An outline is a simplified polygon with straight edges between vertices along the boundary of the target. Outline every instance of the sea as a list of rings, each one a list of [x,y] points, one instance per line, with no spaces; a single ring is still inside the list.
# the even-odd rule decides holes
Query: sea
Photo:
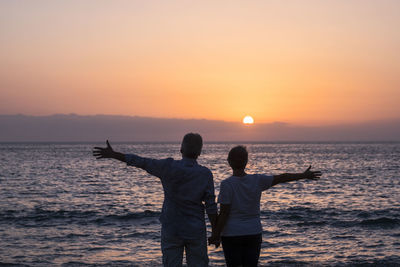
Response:
[[[160,180],[143,171],[114,160],[106,159],[96,160],[92,155],[92,147],[106,145],[102,143],[0,143],[0,266],[162,266],[159,217],[163,199],[163,192]],[[323,174],[319,181],[305,180],[276,185],[263,193],[261,201],[262,245],[259,266],[400,266],[400,143],[323,143],[308,142],[304,143],[243,143],[249,151],[248,173],[279,174],[287,172],[303,172],[311,164],[313,170],[320,170]],[[198,163],[211,169],[214,175],[215,191],[218,196],[220,182],[232,174],[226,160],[229,150],[238,143],[216,143],[205,143]],[[180,159],[180,143],[112,143],[115,150],[125,153],[133,153],[146,157]],[[225,266],[222,249],[208,246],[210,266]]]

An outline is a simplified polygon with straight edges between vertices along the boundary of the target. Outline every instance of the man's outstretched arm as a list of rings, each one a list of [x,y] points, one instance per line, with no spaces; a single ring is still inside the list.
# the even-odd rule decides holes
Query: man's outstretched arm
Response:
[[[93,154],[96,158],[96,159],[109,158],[116,159],[123,162],[126,162],[125,155],[122,153],[114,151],[110,144],[109,143],[108,139],[106,142],[107,146],[106,148],[96,147],[94,147]]]
[[[114,151],[108,141],[106,141],[107,146],[106,148],[94,147],[93,154],[97,159],[108,158],[116,159],[123,162],[127,163],[127,165],[132,166],[143,169],[149,173],[160,178],[164,175],[166,170],[167,171],[169,166],[172,161],[172,158],[158,160],[156,159],[146,158],[133,154],[125,154],[118,152]]]
[[[303,179],[307,179],[316,180],[320,179],[320,178],[322,174],[320,171],[310,171],[311,167],[311,164],[308,169],[305,172],[301,173],[286,173],[278,175],[275,175],[273,180],[272,185],[273,186],[277,184],[282,183],[299,180]]]

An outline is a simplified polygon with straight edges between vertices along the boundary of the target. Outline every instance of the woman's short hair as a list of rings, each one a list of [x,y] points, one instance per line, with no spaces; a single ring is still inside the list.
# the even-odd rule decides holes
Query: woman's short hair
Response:
[[[248,160],[248,153],[246,147],[242,146],[237,146],[233,148],[232,148],[229,153],[228,156],[228,160],[229,164],[232,168],[233,169],[243,169],[246,167]]]

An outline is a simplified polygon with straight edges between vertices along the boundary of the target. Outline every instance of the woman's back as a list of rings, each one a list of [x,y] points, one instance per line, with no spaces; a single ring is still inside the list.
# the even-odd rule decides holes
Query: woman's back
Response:
[[[249,174],[242,177],[232,176],[222,181],[219,195],[218,202],[222,204],[228,204],[231,206],[228,220],[222,232],[222,236],[234,236],[260,234],[262,231],[260,220],[260,204],[261,192],[272,186],[273,176],[257,174]]]

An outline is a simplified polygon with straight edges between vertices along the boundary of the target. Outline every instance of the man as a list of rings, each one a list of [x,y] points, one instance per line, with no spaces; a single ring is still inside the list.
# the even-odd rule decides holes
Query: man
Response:
[[[198,164],[196,160],[200,156],[202,148],[202,139],[199,134],[189,133],[184,136],[181,146],[182,160],[175,160],[171,158],[163,159],[156,159],[146,158],[133,154],[124,154],[114,151],[107,140],[107,148],[94,147],[93,155],[98,159],[105,158],[116,159],[126,163],[127,165],[138,167],[159,178],[162,184],[164,193],[164,200],[160,220],[162,225],[161,230],[161,246],[164,266],[182,266],[183,255],[183,251],[186,250],[186,259],[188,266],[208,266],[207,243],[204,210],[206,211],[212,227],[214,230],[216,220],[217,208],[215,200],[213,177],[211,171],[207,168]]]

